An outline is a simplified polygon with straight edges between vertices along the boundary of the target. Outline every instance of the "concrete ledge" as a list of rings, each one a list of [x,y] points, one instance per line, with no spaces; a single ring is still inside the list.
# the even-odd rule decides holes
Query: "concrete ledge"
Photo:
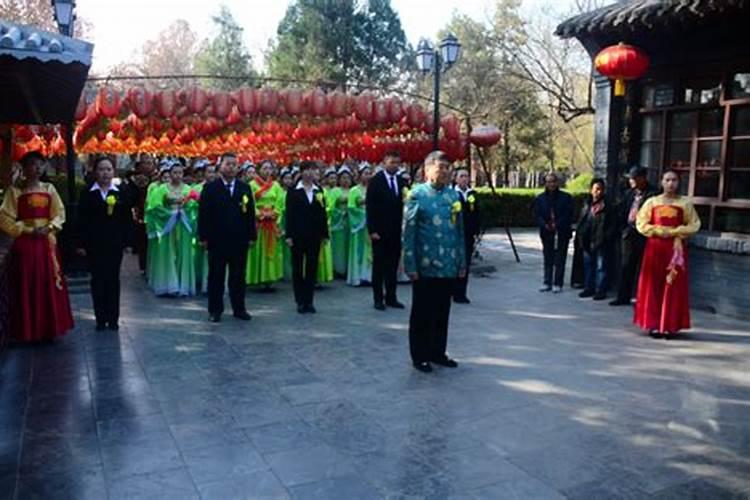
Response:
[[[750,255],[750,235],[746,235],[737,233],[721,233],[702,231],[689,240],[690,246],[712,251],[741,255]]]

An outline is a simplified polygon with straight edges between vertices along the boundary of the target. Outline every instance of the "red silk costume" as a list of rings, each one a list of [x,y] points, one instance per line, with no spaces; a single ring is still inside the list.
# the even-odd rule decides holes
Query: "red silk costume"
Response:
[[[634,317],[634,323],[645,330],[656,330],[663,333],[675,333],[682,329],[690,329],[687,244],[684,240],[699,230],[700,221],[692,204],[683,197],[670,198],[661,195],[647,200],[639,211],[636,223],[638,231],[648,238],[641,265]]]
[[[41,183],[39,190],[26,192],[14,187],[7,190],[0,212],[0,228],[15,239],[10,254],[10,271],[11,331],[14,338],[22,342],[34,342],[53,339],[63,335],[74,326],[65,279],[62,273],[59,254],[54,233],[60,230],[65,219],[63,205],[54,187],[49,184]],[[34,234],[34,229],[44,227],[49,229],[49,235]]]

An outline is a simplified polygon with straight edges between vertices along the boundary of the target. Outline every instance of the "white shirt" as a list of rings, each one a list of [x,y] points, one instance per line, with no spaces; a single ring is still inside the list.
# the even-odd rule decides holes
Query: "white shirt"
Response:
[[[397,196],[399,195],[398,188],[398,173],[390,174],[385,170],[383,171],[387,181],[389,189]],[[395,186],[395,191],[394,189]]]
[[[98,190],[103,201],[105,201],[110,191],[120,191],[116,185],[112,184],[106,189],[101,186],[98,182],[95,182],[90,189],[90,191],[94,191]]]
[[[470,189],[468,186],[465,190],[463,190],[457,185],[456,184],[455,189],[460,195],[462,199],[462,201],[466,202],[468,197],[468,193]]]
[[[232,181],[228,182],[222,177],[221,176],[222,183],[223,181],[225,188],[229,189],[230,195],[231,196],[233,196],[234,191],[235,187],[235,183],[236,179],[232,179]]]
[[[298,181],[298,183],[296,187],[296,189],[300,189],[304,190],[308,200],[308,203],[312,204],[315,192],[315,191],[319,190],[318,189],[317,185],[313,184],[312,185],[310,190],[307,189],[302,181]]]

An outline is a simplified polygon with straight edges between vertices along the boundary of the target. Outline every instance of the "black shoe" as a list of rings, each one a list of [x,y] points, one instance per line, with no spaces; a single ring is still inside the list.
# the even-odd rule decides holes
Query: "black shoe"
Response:
[[[446,357],[445,358],[438,360],[432,360],[432,363],[445,367],[452,368],[456,368],[458,367],[458,363],[454,360],[450,358]]]
[[[211,314],[209,317],[209,321],[213,323],[219,323],[221,320],[221,315],[219,314]]]
[[[110,322],[108,325],[108,329],[112,331],[118,331],[119,329],[119,324],[116,322]]]
[[[630,302],[628,301],[623,301],[619,299],[616,299],[609,302],[610,307],[611,306],[619,306],[630,305]]]
[[[428,362],[424,362],[420,363],[415,363],[414,366],[418,371],[425,373],[429,373],[433,371],[432,367],[431,366]]]
[[[300,314],[304,314],[308,312],[306,306],[302,305],[298,305],[297,308],[297,312]]]
[[[545,293],[543,292],[548,292],[552,291],[552,286],[544,285],[539,289],[539,292]]]
[[[466,297],[456,297],[453,299],[455,303],[462,304],[469,304],[472,302]]]
[[[386,310],[386,306],[382,303],[375,303],[374,306],[375,309],[380,311],[384,311]]]
[[[653,338],[656,339],[661,339],[665,337],[664,335],[657,330],[653,329],[649,331],[648,335]]]
[[[235,318],[244,321],[248,321],[252,319],[252,316],[246,311],[241,311],[239,312],[235,312],[233,315]]]
[[[399,309],[403,309],[405,308],[404,304],[401,303],[396,300],[392,301],[386,302],[386,306],[392,308]]]
[[[305,306],[305,312],[309,313],[314,314],[317,312],[314,306],[310,304],[310,305]]]
[[[606,293],[597,292],[593,297],[593,300],[598,301],[605,300],[606,298]]]
[[[577,295],[581,298],[587,298],[592,297],[594,296],[594,292],[589,290],[584,290]]]
[[[97,322],[95,328],[96,331],[102,331],[106,329],[107,327],[106,323],[104,322]]]

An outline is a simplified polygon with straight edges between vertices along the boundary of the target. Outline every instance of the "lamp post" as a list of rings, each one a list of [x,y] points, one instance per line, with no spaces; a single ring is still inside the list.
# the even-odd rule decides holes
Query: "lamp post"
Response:
[[[76,5],[74,0],[52,0],[52,4],[54,11],[54,18],[58,25],[59,32],[63,35],[68,36],[73,36],[75,19],[74,10]]]
[[[423,38],[419,43],[417,49],[417,65],[420,71],[426,75],[433,72],[434,85],[433,96],[434,107],[433,112],[434,123],[433,130],[433,150],[439,149],[440,111],[440,81],[441,73],[448,70],[458,61],[461,51],[461,45],[457,38],[451,33],[444,37],[437,49],[433,46],[431,42]]]

